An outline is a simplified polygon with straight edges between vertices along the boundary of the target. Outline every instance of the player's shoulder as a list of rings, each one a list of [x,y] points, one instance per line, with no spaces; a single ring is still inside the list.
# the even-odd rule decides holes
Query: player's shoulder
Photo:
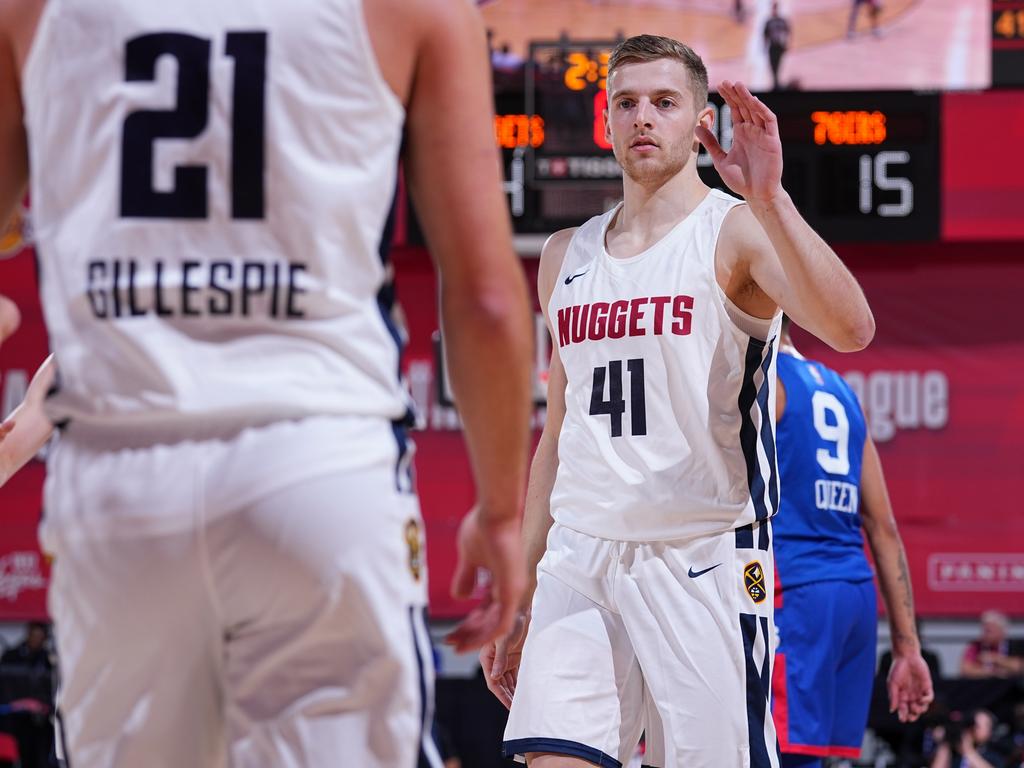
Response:
[[[542,278],[550,278],[552,282],[556,279],[564,261],[573,238],[580,227],[573,227],[554,232],[547,239],[542,247],[540,256],[539,273]]]
[[[420,52],[424,45],[438,47],[460,42],[464,37],[474,38],[483,36],[483,22],[478,10],[469,2],[453,2],[449,0],[363,0],[363,11],[372,35],[376,32],[397,44],[402,41],[413,51]]]
[[[545,306],[553,291],[571,242],[579,227],[558,230],[549,236],[542,247],[538,269],[538,292],[542,307]]]
[[[748,250],[762,247],[767,241],[767,236],[760,223],[754,215],[749,205],[744,201],[720,192],[716,194],[727,209],[720,231],[719,240],[720,244],[738,251]],[[714,190],[709,194],[715,194]]]

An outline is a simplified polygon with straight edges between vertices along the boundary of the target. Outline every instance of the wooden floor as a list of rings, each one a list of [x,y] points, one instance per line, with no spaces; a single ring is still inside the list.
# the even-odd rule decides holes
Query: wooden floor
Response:
[[[846,34],[852,0],[781,0],[780,8],[793,27],[792,47],[782,63],[782,82],[797,82],[801,88],[828,89],[979,88],[988,86],[990,77],[987,0],[883,0],[880,38],[870,34],[866,6],[862,6],[857,35],[849,41]],[[529,40],[556,39],[563,30],[576,39],[614,39],[618,32],[628,35],[649,32],[673,36],[693,46],[704,57],[712,84],[723,79],[739,79],[756,89],[767,89],[771,81],[762,37],[764,22],[770,14],[771,0],[744,0],[747,18],[740,24],[732,16],[733,0],[493,0],[481,8],[486,23],[495,33],[495,44],[510,43],[516,52],[525,54]]]

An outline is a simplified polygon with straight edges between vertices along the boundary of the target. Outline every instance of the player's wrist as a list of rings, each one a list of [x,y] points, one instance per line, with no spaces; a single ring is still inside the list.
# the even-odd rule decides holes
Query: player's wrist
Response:
[[[905,658],[919,656],[921,655],[921,648],[919,639],[915,636],[910,635],[904,636],[894,635],[892,638],[892,650],[894,658],[899,657]]]
[[[775,189],[767,191],[759,195],[746,198],[746,202],[755,216],[778,214],[794,206],[792,200],[780,183]]]

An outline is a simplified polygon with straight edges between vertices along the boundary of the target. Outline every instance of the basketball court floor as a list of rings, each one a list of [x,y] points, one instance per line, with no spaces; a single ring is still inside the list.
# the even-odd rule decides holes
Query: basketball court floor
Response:
[[[817,90],[934,89],[972,89],[990,85],[988,10],[985,0],[881,0],[880,36],[871,34],[867,5],[861,5],[856,33],[851,39],[846,36],[853,0],[780,0],[780,12],[792,25],[792,46],[781,64],[783,86]],[[529,40],[556,40],[564,31],[573,39],[604,40],[646,32],[671,36],[690,44],[705,59],[712,85],[722,79],[741,80],[757,91],[770,88],[771,78],[763,36],[764,23],[771,13],[772,0],[744,0],[744,21],[736,21],[732,0],[493,0],[481,8],[487,25],[494,31],[494,44],[510,43],[514,52],[525,56]]]

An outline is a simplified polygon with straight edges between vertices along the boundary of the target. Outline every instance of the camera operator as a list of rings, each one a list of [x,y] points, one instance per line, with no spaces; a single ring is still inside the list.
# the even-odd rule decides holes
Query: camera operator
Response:
[[[978,709],[963,715],[953,712],[946,724],[937,727],[934,735],[939,744],[931,763],[931,768],[1004,768],[1003,758],[989,746],[996,723],[995,718],[989,711]]]

